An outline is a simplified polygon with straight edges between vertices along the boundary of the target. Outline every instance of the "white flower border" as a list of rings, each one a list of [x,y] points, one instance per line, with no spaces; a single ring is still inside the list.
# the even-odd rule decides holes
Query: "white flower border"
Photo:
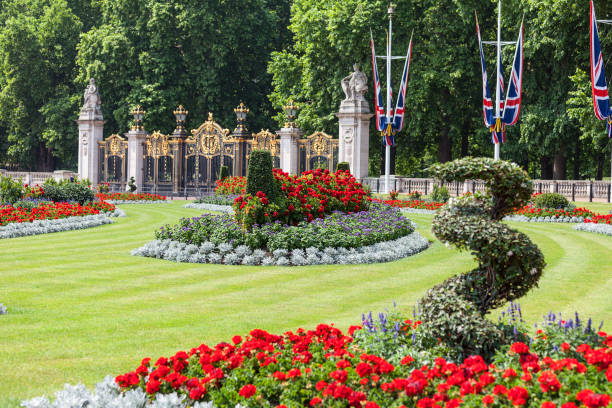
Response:
[[[232,214],[234,213],[232,206],[204,203],[190,203],[183,206],[185,208],[197,209]]]
[[[608,224],[604,224],[584,223],[574,227],[575,230],[580,231],[588,232],[612,236],[612,225]]]
[[[114,223],[110,217],[124,217],[125,213],[117,208],[112,214],[102,214],[82,216],[76,216],[60,219],[38,220],[26,223],[10,223],[5,226],[0,227],[0,239],[4,239],[58,232],[91,228],[106,224]]]
[[[99,408],[180,408],[217,408],[212,402],[192,402],[184,396],[180,396],[175,392],[168,394],[157,394],[155,401],[150,401],[148,395],[139,388],[121,393],[112,376],[108,375],[101,382],[96,385],[94,391],[90,392],[82,383],[74,386],[66,384],[63,390],[55,392],[55,401],[51,402],[45,395],[21,402],[21,407],[28,408],[59,408],[76,407]],[[239,404],[234,408],[246,408]]]
[[[400,208],[400,211],[403,213],[418,214],[434,214],[438,211],[436,210],[421,209],[413,208]]]
[[[223,243],[216,245],[210,242],[206,242],[198,246],[171,240],[154,240],[130,252],[134,256],[152,257],[177,262],[223,264],[229,265],[296,266],[335,264],[366,264],[390,262],[416,254],[428,248],[430,243],[417,232],[413,233],[395,240],[383,242],[358,248],[326,248],[322,250],[312,247],[305,249],[298,249],[291,251],[284,249],[275,250],[272,254],[260,249],[252,250],[247,245],[242,245],[235,248],[229,243]]]
[[[129,204],[151,204],[166,203],[170,203],[170,200],[106,200],[106,202],[112,204],[116,205]]]
[[[529,217],[522,215],[512,215],[504,217],[503,221],[520,222],[545,223],[583,223],[585,219],[584,217],[559,217],[559,218],[547,216],[548,217]]]

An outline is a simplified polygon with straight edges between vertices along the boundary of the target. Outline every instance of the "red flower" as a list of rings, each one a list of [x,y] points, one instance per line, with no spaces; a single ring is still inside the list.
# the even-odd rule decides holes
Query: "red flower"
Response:
[[[491,395],[484,395],[482,399],[482,403],[485,405],[490,405],[494,403],[495,401],[494,397]]]
[[[322,401],[322,399],[318,397],[313,397],[315,398],[312,398],[309,404],[310,406],[314,406],[320,404]]]
[[[529,353],[529,347],[525,344],[521,342],[516,342],[511,345],[510,349],[510,353],[520,354],[524,354]]]
[[[517,406],[524,405],[529,397],[528,392],[524,387],[516,386],[509,390],[507,394],[507,398],[511,401],[513,405]]]
[[[540,408],[556,408],[556,404],[552,403],[554,402],[547,401],[542,403]]]
[[[251,384],[247,384],[240,389],[239,394],[241,396],[245,398],[249,398],[255,394],[256,392],[256,388],[255,386]]]
[[[146,387],[146,392],[149,394],[153,394],[159,391],[160,385],[161,385],[160,382],[154,379],[150,379],[147,384]]]
[[[233,337],[232,338],[232,342],[236,345],[240,344],[242,341],[242,337],[237,335]]]
[[[561,385],[558,379],[554,373],[550,371],[544,371],[538,379],[541,388],[543,393],[550,392],[555,392],[560,389]]]

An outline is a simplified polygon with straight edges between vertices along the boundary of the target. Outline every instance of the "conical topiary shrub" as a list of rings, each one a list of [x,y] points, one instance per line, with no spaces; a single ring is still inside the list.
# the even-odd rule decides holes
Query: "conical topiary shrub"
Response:
[[[261,190],[272,202],[275,197],[274,176],[272,172],[272,158],[270,152],[265,150],[251,150],[248,166],[247,177],[246,193],[254,196]]]

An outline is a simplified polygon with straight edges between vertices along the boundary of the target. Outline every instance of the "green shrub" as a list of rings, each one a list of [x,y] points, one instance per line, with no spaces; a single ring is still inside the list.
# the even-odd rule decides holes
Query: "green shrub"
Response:
[[[128,183],[129,191],[133,193],[134,192],[138,189],[137,188],[135,181],[135,179],[132,175],[129,180]]]
[[[486,358],[491,357],[501,345],[507,341],[507,331],[491,323],[485,316],[489,311],[521,297],[537,284],[545,265],[543,255],[525,234],[512,229],[500,221],[514,207],[521,207],[531,198],[532,183],[525,171],[513,163],[482,158],[478,159],[468,158],[434,166],[431,171],[435,177],[443,181],[484,180],[487,190],[484,194],[466,195],[441,208],[432,221],[432,231],[441,242],[452,243],[460,249],[470,251],[478,262],[478,267],[466,273],[455,276],[429,290],[420,302],[423,318],[423,328],[431,338],[439,338],[461,356],[479,354]]]
[[[448,202],[450,195],[448,190],[445,186],[441,186],[435,185],[432,192],[430,197],[431,201],[438,202]]]
[[[274,201],[276,194],[275,179],[272,170],[273,165],[271,155],[269,151],[261,150],[252,150],[250,156],[248,166],[247,178],[246,193],[256,196],[259,191],[263,192],[270,201]]]
[[[94,200],[95,196],[94,191],[89,188],[86,184],[67,180],[58,182],[52,179],[48,179],[43,186],[44,194],[44,198],[54,202],[70,202],[72,201],[77,202],[82,205],[86,203]]]
[[[421,200],[422,196],[422,193],[416,190],[411,192],[408,195],[408,199],[411,200]]]
[[[12,204],[21,199],[24,193],[24,191],[21,179],[17,180],[14,180],[10,177],[0,176],[0,204],[7,203]]]
[[[539,208],[543,208],[564,209],[568,207],[570,203],[563,195],[556,193],[545,193],[534,196],[533,200],[534,206]]]
[[[348,162],[339,162],[337,165],[337,171],[341,171],[340,170],[349,172],[350,174],[350,166]]]
[[[220,169],[219,178],[219,180],[223,180],[228,177],[229,177],[229,169],[227,166],[223,165],[222,165]]]
[[[18,201],[13,204],[14,209],[15,208],[21,208],[27,210],[31,210],[35,208],[36,206],[36,204],[34,202],[30,201]]]

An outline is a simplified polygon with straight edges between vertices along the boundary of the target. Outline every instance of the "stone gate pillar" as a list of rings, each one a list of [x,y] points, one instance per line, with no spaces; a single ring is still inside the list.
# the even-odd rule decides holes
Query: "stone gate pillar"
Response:
[[[99,161],[100,157],[98,144],[103,138],[103,134],[104,122],[102,112],[100,108],[101,100],[93,77],[84,93],[84,103],[77,121],[79,133],[78,146],[78,173],[80,178],[88,178],[95,186],[101,181],[99,173],[100,165]]]
[[[296,127],[285,127],[276,132],[280,138],[280,166],[283,171],[294,175],[299,173],[298,140],[303,136],[303,131]]]
[[[136,192],[141,193],[143,190],[144,176],[144,145],[147,134],[142,125],[142,120],[146,112],[142,110],[139,104],[131,113],[134,117],[134,124],[129,132],[124,135],[128,138],[127,177],[127,183],[133,177],[134,177],[137,188]]]
[[[370,113],[369,106],[364,97],[365,92],[367,92],[367,79],[364,73],[360,71],[358,66],[355,64],[353,73],[342,80],[342,86],[347,98],[341,102],[340,108],[340,112],[336,114],[339,120],[339,143],[338,162],[349,162],[351,174],[358,179],[365,179],[368,175],[369,141],[369,128],[370,120],[374,115]]]

